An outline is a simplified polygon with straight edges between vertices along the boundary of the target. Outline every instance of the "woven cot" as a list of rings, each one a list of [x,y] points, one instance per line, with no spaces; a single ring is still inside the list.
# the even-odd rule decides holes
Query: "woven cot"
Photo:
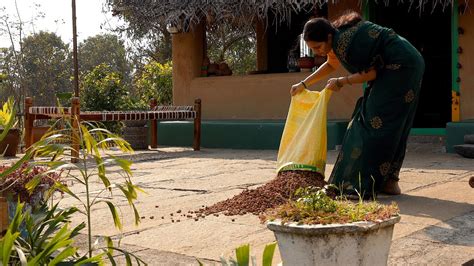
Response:
[[[128,121],[145,120],[151,122],[151,131],[150,144],[151,148],[157,148],[157,121],[173,121],[194,120],[194,137],[193,146],[194,150],[200,150],[201,116],[201,100],[196,98],[194,106],[157,106],[154,99],[150,105],[150,110],[136,111],[87,111],[81,112],[79,109],[79,98],[72,98],[72,107],[33,106],[32,98],[25,98],[25,145],[27,149],[33,142],[32,136],[33,122],[38,119],[52,119],[62,117],[68,117],[72,119],[78,119],[81,121]]]

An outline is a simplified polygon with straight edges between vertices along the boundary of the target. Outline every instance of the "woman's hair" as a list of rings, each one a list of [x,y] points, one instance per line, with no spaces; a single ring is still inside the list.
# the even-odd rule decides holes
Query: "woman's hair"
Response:
[[[303,38],[305,41],[309,41],[324,42],[328,41],[328,35],[330,34],[334,35],[336,31],[336,29],[327,19],[323,18],[314,18],[310,20],[304,25],[303,34]]]
[[[324,42],[328,41],[328,35],[330,34],[334,35],[337,29],[339,29],[352,26],[363,20],[360,14],[354,11],[348,10],[341,16],[332,23],[324,18],[314,18],[308,21],[305,25],[303,31],[303,38],[305,41],[309,41]]]

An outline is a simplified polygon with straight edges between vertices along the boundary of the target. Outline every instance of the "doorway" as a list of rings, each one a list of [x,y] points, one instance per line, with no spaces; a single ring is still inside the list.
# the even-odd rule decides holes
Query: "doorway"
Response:
[[[426,6],[424,11],[420,14],[419,10],[414,6],[410,7],[410,1],[404,1],[404,3],[397,1],[390,1],[390,5],[385,5],[382,0],[377,3],[371,3],[370,14],[370,20],[384,27],[392,28],[396,33],[410,41],[418,50],[422,55],[425,61],[425,72],[422,85],[420,97],[413,126],[415,128],[445,128],[447,122],[451,122],[451,27],[451,7],[447,7],[443,10],[440,6],[432,11],[429,5]]]

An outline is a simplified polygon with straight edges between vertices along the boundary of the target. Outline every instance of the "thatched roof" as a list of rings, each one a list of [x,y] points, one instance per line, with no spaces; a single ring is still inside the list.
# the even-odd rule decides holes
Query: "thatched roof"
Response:
[[[248,26],[252,24],[257,20],[267,21],[270,14],[273,19],[272,23],[277,23],[290,22],[292,12],[307,12],[328,2],[333,3],[339,2],[339,0],[107,0],[108,3],[114,14],[122,17],[133,25],[143,29],[156,27],[158,25],[167,25],[171,24],[180,26],[186,30],[192,25],[198,23],[204,19],[211,20],[214,24],[225,21],[239,25]],[[395,2],[410,3],[409,8],[415,8],[420,10],[420,12],[429,12],[436,8],[450,9],[452,0],[374,0],[379,4],[387,4],[391,2]],[[352,0],[357,1],[361,4],[368,0]],[[470,0],[459,0],[460,3],[466,3]]]

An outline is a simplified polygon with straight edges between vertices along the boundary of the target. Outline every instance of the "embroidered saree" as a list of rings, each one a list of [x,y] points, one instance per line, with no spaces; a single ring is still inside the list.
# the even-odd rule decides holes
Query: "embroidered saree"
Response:
[[[367,197],[381,190],[386,180],[391,179],[398,180],[399,173],[404,159],[407,140],[414,118],[419,96],[424,68],[424,60],[418,51],[406,40],[396,34],[393,30],[368,22],[360,22],[353,26],[341,29],[335,34],[333,42],[333,50],[342,65],[351,73],[362,72],[374,68],[377,72],[376,79],[368,83],[363,95],[357,102],[355,109],[343,140],[342,147],[330,177],[329,182],[343,189],[345,193],[353,193],[357,191]]]

